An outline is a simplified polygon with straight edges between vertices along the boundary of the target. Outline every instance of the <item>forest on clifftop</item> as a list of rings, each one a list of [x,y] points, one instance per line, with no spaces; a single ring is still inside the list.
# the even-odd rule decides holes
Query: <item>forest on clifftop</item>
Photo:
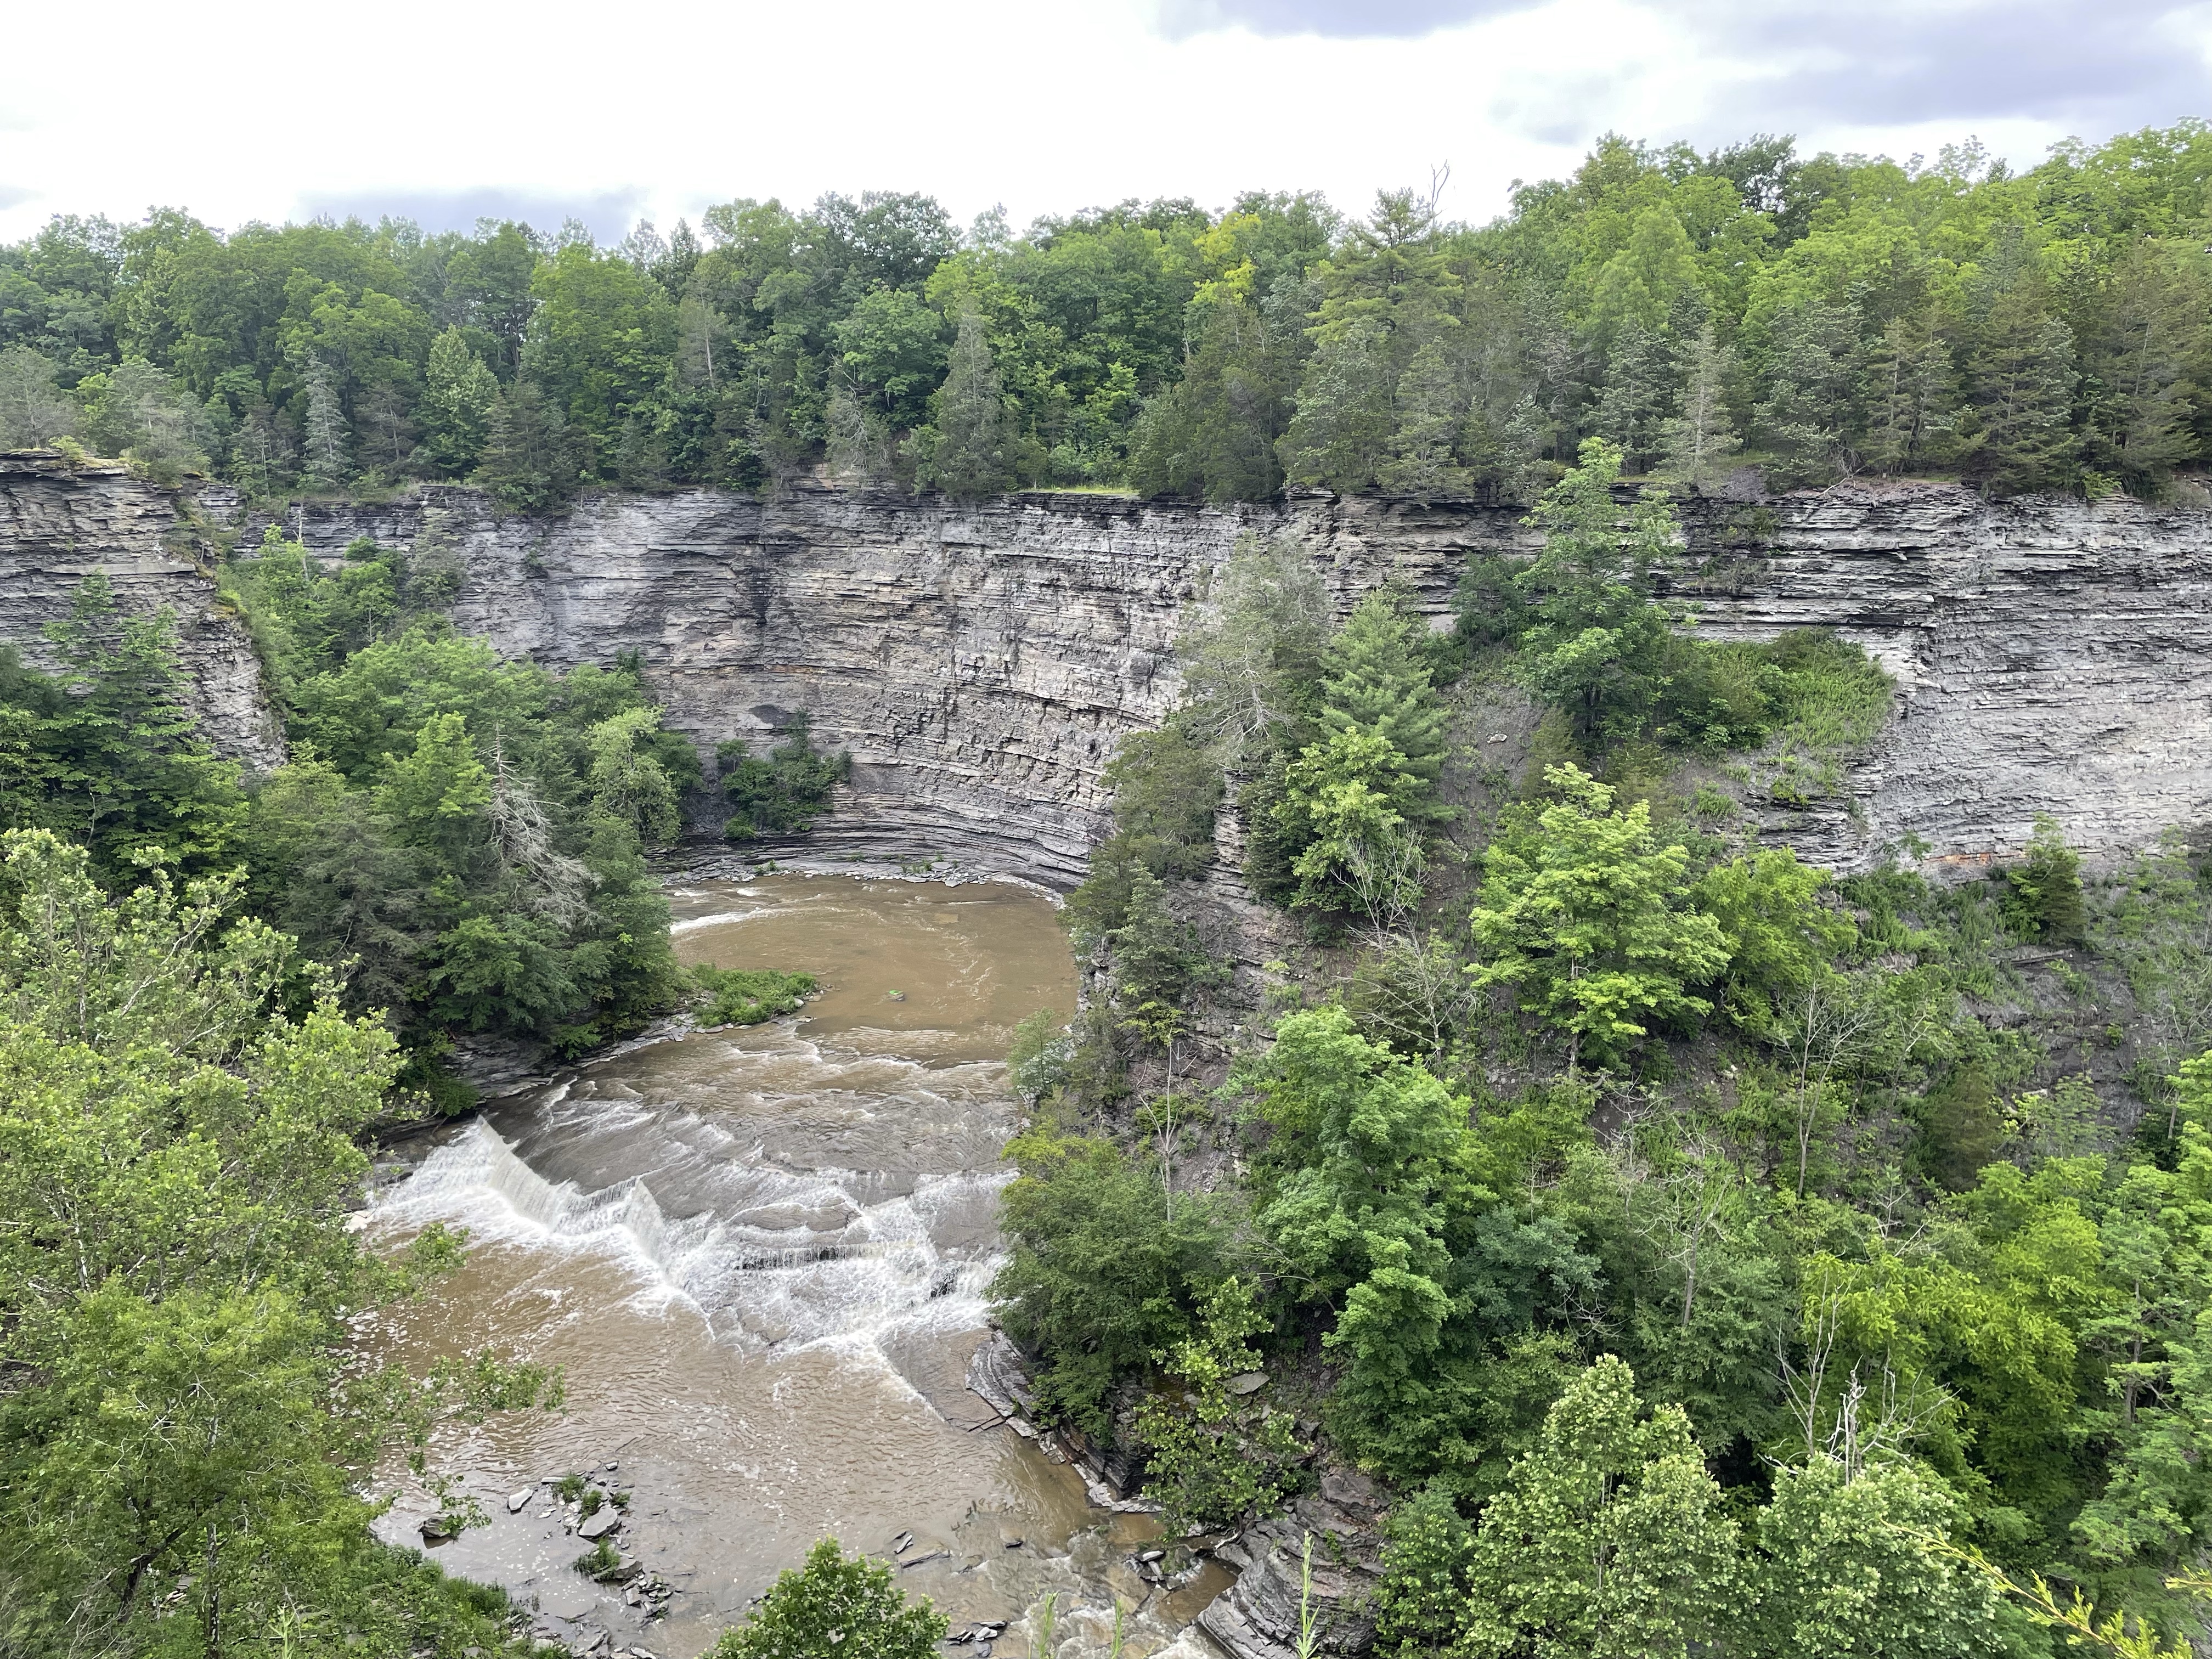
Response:
[[[774,200],[726,202],[664,236],[648,223],[604,249],[574,222],[550,233],[511,222],[434,234],[402,220],[216,228],[166,208],[132,225],[66,216],[0,253],[0,449],[66,440],[165,477],[208,468],[254,495],[384,492],[416,480],[476,480],[515,508],[556,509],[584,488],[758,487],[821,468],[837,479],[972,496],[1020,487],[1105,487],[1216,501],[1267,499],[1287,486],[1533,502],[1595,434],[1620,447],[1627,471],[1706,489],[1748,464],[1780,488],[1860,473],[1960,476],[1991,492],[2171,493],[2212,437],[2212,127],[2193,119],[2093,144],[2071,140],[2019,173],[1970,142],[1927,159],[1798,155],[1790,139],[1760,136],[1709,153],[1605,137],[1571,178],[1518,185],[1505,214],[1480,227],[1445,222],[1423,192],[1387,190],[1358,218],[1310,194],[1249,194],[1218,212],[1186,200],[1131,201],[1012,228],[995,212],[963,230],[927,196],[834,193],[799,211]]]

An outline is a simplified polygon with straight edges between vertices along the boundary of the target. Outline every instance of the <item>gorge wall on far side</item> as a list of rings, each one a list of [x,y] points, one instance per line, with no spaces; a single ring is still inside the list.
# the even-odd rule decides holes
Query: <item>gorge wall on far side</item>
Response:
[[[298,509],[291,527],[325,554],[362,535],[457,559],[465,573],[455,620],[509,653],[560,665],[638,650],[675,723],[710,749],[732,737],[760,743],[793,711],[807,712],[821,744],[854,753],[854,789],[816,842],[873,856],[947,856],[1066,886],[1107,824],[1101,772],[1121,735],[1158,723],[1177,695],[1175,638],[1242,535],[1291,536],[1311,550],[1342,603],[1391,580],[1442,625],[1469,556],[1534,550],[1519,509],[1372,498],[1307,498],[1277,506],[1208,508],[1086,495],[1021,495],[972,505],[816,488],[763,501],[709,492],[588,498],[562,520],[503,517],[475,491],[432,488],[386,508]],[[1858,869],[1914,836],[1937,867],[1966,868],[2018,853],[2046,810],[2092,857],[2108,857],[2212,817],[2212,514],[2117,500],[1989,502],[1956,485],[1856,483],[1759,504],[1686,503],[1692,556],[1672,595],[1714,636],[1760,638],[1796,627],[1831,627],[1877,656],[1899,684],[1893,719],[1849,770],[1850,800],[1765,817],[1768,833],[1831,866]]]
[[[456,625],[555,669],[636,651],[672,722],[707,754],[732,738],[763,746],[794,713],[807,714],[820,746],[852,751],[853,783],[811,842],[820,855],[954,861],[1067,887],[1108,824],[1103,770],[1121,736],[1158,724],[1178,694],[1176,637],[1242,536],[1293,537],[1310,550],[1342,602],[1393,580],[1441,625],[1469,556],[1534,550],[1518,509],[1376,498],[1300,498],[1278,505],[1212,508],[1083,494],[1010,495],[974,505],[809,487],[764,500],[710,491],[588,496],[560,518],[507,515],[473,489],[428,485],[384,506],[301,505],[286,526],[328,557],[362,536],[457,571]],[[1761,815],[1765,833],[1833,867],[1859,868],[1915,836],[1938,866],[1963,870],[2018,853],[2045,811],[2092,857],[2108,857],[2212,818],[2212,514],[2114,500],[1988,502],[1954,485],[1855,483],[1758,504],[1686,503],[1692,553],[1672,594],[1709,634],[1752,639],[1795,627],[1829,627],[1868,647],[1898,681],[1892,719],[1849,769],[1849,800]],[[207,486],[198,505],[106,466],[71,472],[55,458],[0,457],[0,637],[32,648],[85,571],[106,569],[125,605],[174,609],[203,721],[218,747],[262,765],[281,752],[242,629],[215,601],[200,524],[230,509],[221,486]]]

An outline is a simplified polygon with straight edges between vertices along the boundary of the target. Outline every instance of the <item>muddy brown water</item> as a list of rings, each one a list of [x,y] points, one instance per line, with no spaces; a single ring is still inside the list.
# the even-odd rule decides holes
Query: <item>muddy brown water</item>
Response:
[[[934,1599],[954,1623],[1008,1620],[998,1654],[1031,1654],[1042,1599],[1054,1597],[1060,1659],[1108,1649],[1117,1600],[1129,1659],[1203,1650],[1188,1621],[1227,1581],[1218,1567],[1173,1594],[1146,1585],[1128,1565],[1154,1523],[1091,1508],[1076,1474],[1002,1427],[962,1381],[986,1328],[1004,1143],[1017,1118],[1001,1061],[1014,1024],[1036,1008],[1073,1009],[1075,971],[1050,902],[1020,887],[787,876],[690,884],[672,891],[678,955],[688,962],[814,972],[824,988],[798,1018],[655,1042],[595,1062],[442,1135],[413,1173],[380,1194],[363,1224],[393,1247],[432,1221],[466,1227],[472,1244],[463,1270],[416,1299],[363,1322],[362,1355],[420,1370],[441,1357],[483,1348],[565,1367],[566,1407],[448,1430],[434,1443],[432,1471],[456,1478],[493,1519],[434,1551],[447,1569],[503,1584],[532,1607],[547,1639],[694,1656],[823,1535],[887,1557],[900,1534],[914,1534],[901,1586]],[[582,1471],[632,1494],[620,1543],[678,1590],[658,1620],[573,1568],[583,1548],[544,1481]],[[396,1466],[379,1489],[399,1494],[380,1529],[409,1543],[435,1503]]]

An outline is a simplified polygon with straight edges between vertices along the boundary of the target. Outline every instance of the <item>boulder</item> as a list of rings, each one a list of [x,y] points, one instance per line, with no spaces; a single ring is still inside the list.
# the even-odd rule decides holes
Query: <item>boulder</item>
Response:
[[[621,1513],[612,1504],[606,1504],[582,1521],[576,1529],[577,1535],[588,1541],[597,1540],[617,1530],[622,1523]]]
[[[1375,1630],[1370,1596],[1381,1576],[1380,1491],[1370,1480],[1348,1470],[1330,1469],[1323,1474],[1318,1492],[1295,1498],[1282,1513],[1267,1518],[1217,1547],[1215,1557],[1239,1571],[1238,1580],[1199,1614],[1199,1626],[1237,1659],[1292,1659],[1299,1632],[1302,1542],[1309,1533],[1314,1538],[1311,1609],[1318,1634],[1316,1653],[1347,1659],[1369,1650]]]

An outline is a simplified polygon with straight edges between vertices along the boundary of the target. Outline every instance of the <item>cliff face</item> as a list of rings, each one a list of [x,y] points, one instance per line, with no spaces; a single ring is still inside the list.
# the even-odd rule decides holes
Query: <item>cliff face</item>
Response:
[[[1024,495],[971,506],[817,489],[765,502],[710,492],[588,499],[556,520],[504,516],[472,490],[428,487],[387,507],[295,508],[289,528],[331,556],[362,535],[462,572],[455,621],[509,653],[560,667],[637,650],[674,723],[702,743],[764,739],[795,711],[810,714],[819,744],[854,753],[854,788],[813,840],[818,852],[958,861],[1067,885],[1106,823],[1101,771],[1121,735],[1157,723],[1176,697],[1175,635],[1241,535],[1293,536],[1310,548],[1341,599],[1394,579],[1441,623],[1467,557],[1532,547],[1517,511],[1362,499],[1214,510],[1085,495]],[[1856,867],[1910,835],[1958,866],[2016,853],[2045,810],[2093,856],[2144,844],[2165,827],[2212,818],[2212,515],[2120,501],[1988,504],[1955,486],[1843,485],[1822,494],[1688,514],[1696,574],[1677,591],[1709,633],[1744,638],[1824,625],[1867,646],[1899,681],[1896,716],[1850,771],[1852,804],[1771,822],[1774,831],[1827,864]],[[241,630],[214,612],[174,499],[112,468],[76,473],[17,456],[0,465],[0,639],[33,641],[84,570],[106,568],[126,603],[175,608],[211,735],[226,750],[264,761],[276,752]]]
[[[473,492],[433,489],[389,509],[307,509],[293,526],[314,547],[334,553],[356,536],[447,550],[466,570],[456,619],[507,651],[557,665],[640,650],[678,725],[705,744],[764,735],[793,711],[807,711],[823,743],[854,752],[854,795],[819,839],[873,855],[950,855],[1065,884],[1105,822],[1100,771],[1120,734],[1155,723],[1174,701],[1176,632],[1241,534],[1291,535],[1310,547],[1342,598],[1395,578],[1440,621],[1468,555],[1531,548],[1517,511],[1358,499],[1215,511],[1080,495],[1024,496],[969,507],[822,490],[764,503],[708,493],[587,501],[564,520],[503,518]],[[1761,638],[1790,627],[1828,626],[1869,647],[1899,681],[1897,716],[1850,772],[1855,809],[1817,810],[1774,827],[1811,856],[1849,868],[1915,835],[1941,860],[1969,864],[2016,852],[2045,810],[2091,854],[2112,854],[2212,811],[2212,516],[2124,501],[1988,504],[1958,487],[1845,485],[1819,495],[1688,515],[1699,574],[1677,592],[1713,635]]]
[[[191,679],[194,714],[217,751],[258,768],[283,760],[283,737],[262,694],[258,662],[242,624],[216,605],[215,585],[201,559],[210,552],[189,520],[189,497],[133,477],[119,465],[108,463],[73,471],[48,452],[0,454],[0,643],[15,644],[35,665],[52,665],[43,631],[46,624],[68,614],[76,586],[94,571],[105,572],[121,610],[143,616],[166,608],[175,616],[179,656]]]

